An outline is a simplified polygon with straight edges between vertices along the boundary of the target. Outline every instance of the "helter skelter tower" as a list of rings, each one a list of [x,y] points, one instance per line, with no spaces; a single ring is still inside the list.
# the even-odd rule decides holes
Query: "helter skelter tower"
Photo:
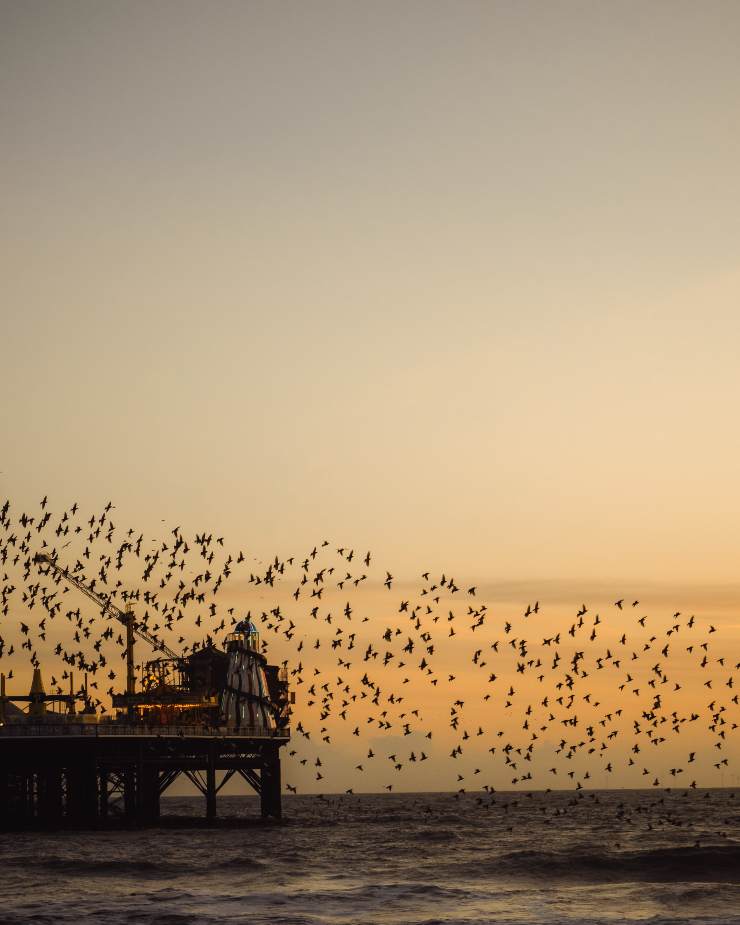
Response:
[[[279,719],[275,712],[275,703],[266,674],[273,666],[268,666],[266,656],[260,651],[260,639],[256,627],[248,617],[236,625],[234,632],[226,638],[225,643],[228,660],[226,683],[222,692],[221,713],[223,723],[233,731],[260,729],[275,732]]]

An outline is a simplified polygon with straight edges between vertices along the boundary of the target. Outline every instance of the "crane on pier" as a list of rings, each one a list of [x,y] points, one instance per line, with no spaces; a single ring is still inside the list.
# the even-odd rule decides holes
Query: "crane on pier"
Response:
[[[40,566],[46,566],[49,572],[79,590],[100,607],[102,616],[115,619],[126,627],[126,657],[127,671],[126,692],[129,696],[134,695],[136,685],[134,655],[135,636],[145,641],[156,650],[162,652],[166,658],[179,662],[181,657],[146,629],[142,623],[136,621],[133,611],[128,607],[124,611],[113,603],[110,596],[97,593],[79,577],[70,572],[68,568],[60,566],[56,560],[45,553],[38,553],[33,560]]]

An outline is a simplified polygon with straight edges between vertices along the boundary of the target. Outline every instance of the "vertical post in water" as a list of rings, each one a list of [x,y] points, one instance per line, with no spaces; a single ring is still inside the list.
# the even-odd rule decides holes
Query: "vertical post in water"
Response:
[[[109,801],[109,773],[107,768],[99,768],[99,806],[98,811],[101,819],[105,819],[108,817]]]
[[[124,803],[124,810],[125,816],[129,821],[133,821],[136,815],[136,767],[130,759],[124,766],[122,771],[123,779]]]
[[[207,819],[212,820],[216,818],[216,770],[215,741],[211,740],[208,744],[208,758],[206,776],[206,815]]]
[[[279,749],[276,745],[263,745],[261,775],[261,814],[263,818],[271,817],[277,819],[281,819],[281,779]]]

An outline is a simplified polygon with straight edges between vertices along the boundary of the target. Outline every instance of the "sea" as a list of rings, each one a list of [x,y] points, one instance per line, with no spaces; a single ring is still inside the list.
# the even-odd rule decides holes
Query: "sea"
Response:
[[[259,811],[255,798],[234,796],[219,798],[220,822],[210,827],[203,824],[201,797],[163,798],[161,826],[136,830],[4,834],[0,836],[0,923],[203,925],[246,922],[256,925],[468,925],[472,923],[654,923],[740,923],[740,789],[529,793],[403,794],[284,797],[284,822],[270,825],[253,820]]]

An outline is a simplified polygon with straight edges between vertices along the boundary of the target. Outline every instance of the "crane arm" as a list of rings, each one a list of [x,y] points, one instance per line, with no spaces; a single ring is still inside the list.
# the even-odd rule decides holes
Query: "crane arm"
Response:
[[[133,624],[133,630],[136,635],[148,643],[156,650],[162,651],[169,658],[179,660],[180,656],[133,619],[133,615],[122,610],[111,602],[110,597],[104,596],[97,593],[80,579],[61,566],[47,554],[41,553],[36,555],[34,561],[40,565],[45,565],[57,576],[79,590],[100,607],[102,616],[110,615],[124,625]]]

